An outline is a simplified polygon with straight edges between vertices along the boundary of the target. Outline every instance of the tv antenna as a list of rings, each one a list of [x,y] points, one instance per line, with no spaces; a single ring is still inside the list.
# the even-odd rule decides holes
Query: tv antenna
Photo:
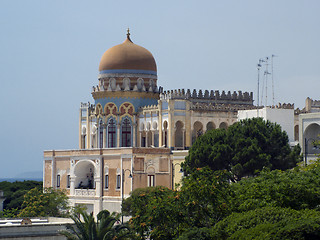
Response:
[[[274,104],[274,99],[275,101],[274,94],[274,73],[273,62],[273,58],[278,56],[274,55],[273,53],[271,56],[271,69],[272,83],[272,87],[273,101],[273,106]]]

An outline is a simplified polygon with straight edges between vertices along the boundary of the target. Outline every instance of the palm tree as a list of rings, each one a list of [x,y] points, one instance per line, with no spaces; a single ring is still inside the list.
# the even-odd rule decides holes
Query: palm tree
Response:
[[[102,210],[97,216],[97,222],[96,222],[92,212],[89,214],[81,209],[79,215],[75,213],[70,217],[75,223],[67,225],[67,230],[59,232],[70,240],[111,240],[115,239],[119,240],[132,239],[133,236],[130,230],[126,224],[119,224],[120,222],[114,214],[111,215],[108,210]],[[81,220],[80,214],[82,217],[83,221]]]

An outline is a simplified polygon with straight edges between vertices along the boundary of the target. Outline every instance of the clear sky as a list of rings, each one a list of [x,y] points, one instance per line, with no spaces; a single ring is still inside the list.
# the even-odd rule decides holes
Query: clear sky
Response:
[[[165,90],[183,88],[209,90],[252,91],[256,100],[257,84],[257,64],[259,59],[275,54],[274,63],[274,90],[276,103],[294,103],[296,107],[303,108],[306,97],[320,100],[320,1],[274,0],[265,1],[251,0],[202,1],[172,0],[153,1],[149,0],[95,1],[81,0],[29,1],[0,0],[0,93],[1,107],[0,124],[1,128],[0,141],[0,177],[15,177],[22,172],[41,171],[43,163],[43,150],[78,148],[78,122],[80,102],[93,102],[91,91],[93,85],[97,85],[98,67],[102,54],[109,48],[124,41],[127,27],[130,27],[132,41],[150,50],[156,59],[158,70],[158,85],[163,86]]]

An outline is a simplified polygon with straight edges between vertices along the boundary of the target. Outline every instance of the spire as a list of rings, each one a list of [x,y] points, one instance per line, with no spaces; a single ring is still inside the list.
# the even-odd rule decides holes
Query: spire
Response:
[[[131,43],[132,41],[130,38],[130,30],[131,29],[127,28],[127,38]]]

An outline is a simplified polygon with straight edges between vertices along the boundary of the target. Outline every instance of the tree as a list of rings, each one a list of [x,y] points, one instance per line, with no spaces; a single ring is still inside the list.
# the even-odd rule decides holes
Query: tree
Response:
[[[48,216],[59,217],[63,217],[68,215],[69,206],[68,205],[68,198],[64,190],[56,190],[52,188],[47,188],[43,190],[38,188],[34,188],[25,194],[24,199],[22,206],[22,209],[18,216],[21,217],[43,217]]]
[[[240,213],[234,213],[218,223],[211,229],[211,239],[223,240],[226,239],[239,239],[237,240],[258,239],[274,240],[291,239],[320,239],[320,217],[318,211],[314,210],[302,210],[298,211],[293,209],[274,207],[267,207]]]
[[[97,216],[97,222],[94,217],[93,213],[89,214],[84,211],[80,211],[80,217],[76,212],[70,217],[74,221],[74,225],[67,225],[67,230],[59,232],[70,240],[99,240],[128,239],[132,239],[133,236],[126,224],[119,224],[120,222],[118,218],[113,214],[111,215],[109,211],[103,209]],[[82,216],[83,222],[81,219]]]
[[[283,170],[295,167],[298,162],[302,160],[300,153],[300,147],[296,146],[291,150],[288,141],[288,137],[285,131],[282,131],[280,125],[266,121],[261,118],[254,118],[242,120],[229,127],[227,130],[219,129],[212,130],[197,139],[191,148],[183,166],[184,170],[188,173],[192,172],[197,168],[207,166],[214,170],[221,170],[225,169],[232,173],[233,180],[239,180],[245,176],[254,176],[265,167],[272,169],[278,169]]]
[[[130,226],[136,231],[140,239],[174,239],[174,237],[178,235],[179,227],[179,223],[182,223],[182,215],[181,211],[183,207],[180,202],[179,192],[160,186],[155,187],[151,187],[134,190],[129,198],[125,199],[123,203],[123,215],[132,216],[129,222]]]
[[[21,209],[24,198],[24,195],[30,190],[36,187],[42,187],[42,182],[38,181],[35,181],[30,180],[26,181],[20,181],[10,182],[4,181],[0,182],[0,188],[4,193],[4,197],[6,198],[4,202],[4,209],[9,215],[7,216],[13,217],[17,215]]]
[[[126,199],[123,204],[123,209],[127,215],[131,215],[132,217],[129,222],[142,239],[150,238],[151,239],[175,239],[185,232],[193,228],[207,228],[212,226],[229,214],[230,204],[229,205],[231,194],[227,171],[214,172],[208,168],[203,168],[196,171],[185,177],[180,191],[176,191],[163,187],[154,187],[134,190],[129,198]]]
[[[282,171],[278,170],[270,171],[262,171],[258,177],[243,179],[240,181],[231,185],[232,190],[234,193],[234,197],[232,201],[233,207],[233,211],[242,212],[252,210],[263,207],[270,206],[275,207],[290,208],[298,210],[307,209],[319,209],[320,195],[319,196],[320,188],[320,166],[310,165],[306,168],[297,168],[292,170]]]

